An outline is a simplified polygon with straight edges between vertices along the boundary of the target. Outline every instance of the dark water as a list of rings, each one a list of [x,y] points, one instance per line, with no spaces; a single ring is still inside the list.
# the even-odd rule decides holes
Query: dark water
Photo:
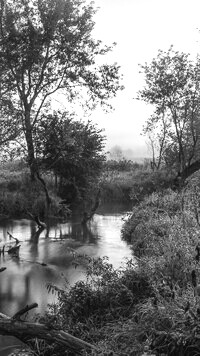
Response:
[[[0,257],[0,267],[4,267],[8,268],[4,272],[0,273],[0,312],[4,313],[11,316],[26,305],[34,302],[38,302],[37,312],[43,312],[47,307],[48,303],[56,302],[56,296],[49,294],[46,287],[47,283],[51,283],[63,287],[66,279],[72,286],[77,280],[84,279],[84,272],[85,268],[84,263],[80,264],[75,268],[74,261],[74,254],[86,254],[92,257],[99,257],[108,256],[110,261],[115,267],[119,267],[125,258],[132,258],[132,252],[127,243],[121,240],[120,232],[127,209],[127,207],[120,205],[109,205],[100,208],[97,214],[95,214],[93,220],[84,228],[80,223],[80,216],[76,216],[70,221],[66,223],[58,223],[51,221],[49,228],[38,234],[36,224],[28,220],[13,220],[0,222],[0,247],[6,243],[15,244],[15,240],[10,240],[7,232],[11,233],[14,237],[20,240],[20,246],[19,258],[6,254]],[[3,351],[3,348],[19,343],[15,338],[0,337],[0,355],[4,356],[8,354],[8,350]]]

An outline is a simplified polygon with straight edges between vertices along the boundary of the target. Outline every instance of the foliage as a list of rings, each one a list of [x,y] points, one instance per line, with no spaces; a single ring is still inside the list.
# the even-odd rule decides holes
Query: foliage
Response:
[[[130,314],[131,308],[139,301],[151,294],[151,288],[148,284],[145,274],[139,273],[135,268],[134,261],[128,261],[122,269],[115,270],[112,265],[108,263],[107,258],[99,259],[92,259],[88,258],[88,263],[86,271],[86,280],[77,283],[68,290],[62,290],[53,286],[48,286],[50,292],[53,291],[58,293],[58,304],[53,306],[49,312],[40,320],[56,327],[63,328],[71,332],[76,336],[93,343],[98,343],[99,350],[103,350],[102,342],[109,338],[108,329],[114,328],[117,323],[121,324],[123,320],[127,320]],[[109,352],[109,346],[107,346],[106,352]]]
[[[62,197],[71,201],[77,198],[81,199],[85,198],[87,191],[92,185],[97,184],[97,179],[100,174],[105,157],[103,153],[104,143],[105,138],[102,134],[102,130],[99,129],[89,121],[86,123],[79,121],[77,121],[70,117],[68,113],[54,113],[53,115],[43,116],[36,134],[39,136],[37,150],[41,165],[45,171],[53,171],[55,175],[59,178],[59,193]],[[69,192],[71,195],[69,198]]]
[[[149,162],[147,165],[146,163],[140,164],[125,160],[121,161],[116,161],[110,160],[105,162],[104,166],[103,173],[101,180],[102,194],[102,199],[106,201],[106,200],[115,201],[120,200],[132,202],[133,204],[137,204],[148,195],[156,191],[163,190],[164,188],[173,187],[174,183],[175,174],[172,170],[168,170],[164,168],[157,171],[152,171],[149,166]]]
[[[110,97],[115,96],[118,89],[122,88],[119,82],[119,66],[105,64],[98,67],[95,62],[96,57],[103,55],[112,49],[107,46],[102,46],[101,41],[95,41],[91,36],[94,25],[93,18],[95,11],[92,2],[88,4],[83,0],[35,0],[31,1],[23,0],[14,3],[10,0],[2,0],[0,6],[0,49],[1,53],[0,66],[1,91],[3,95],[0,101],[1,110],[6,110],[7,102],[12,103],[13,109],[19,119],[18,127],[20,134],[19,140],[22,144],[25,140],[31,174],[33,179],[37,170],[33,132],[36,124],[39,124],[42,111],[49,110],[50,99],[57,92],[65,94],[65,99],[68,103],[77,100],[81,100],[85,109],[91,109],[98,104],[104,105]],[[86,99],[82,101],[83,95]]]
[[[158,171],[141,170],[138,170],[138,173],[135,180],[133,180],[132,184],[132,188],[130,194],[131,201],[135,204],[139,203],[139,202],[147,196],[155,192],[161,191],[169,187],[173,187],[174,173],[165,169],[166,168],[163,168]]]
[[[198,119],[199,115],[199,103],[200,99],[199,82],[199,77],[200,73],[199,68],[199,57],[194,63],[189,60],[189,55],[175,51],[171,47],[167,52],[159,51],[157,58],[153,59],[152,62],[141,67],[144,73],[146,82],[146,87],[139,92],[139,99],[143,100],[153,105],[155,109],[153,114],[147,122],[145,127],[144,132],[150,136],[151,143],[153,150],[153,164],[159,168],[162,160],[170,166],[175,165],[177,171],[183,172],[189,166],[198,159],[199,151],[199,132],[200,128]],[[156,137],[157,146],[156,148],[152,134]],[[155,159],[155,149],[158,153],[158,160]]]

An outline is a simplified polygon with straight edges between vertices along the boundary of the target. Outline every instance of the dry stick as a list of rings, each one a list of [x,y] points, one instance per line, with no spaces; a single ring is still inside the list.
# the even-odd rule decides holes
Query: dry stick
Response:
[[[20,320],[20,318],[21,316],[34,308],[37,308],[38,306],[38,304],[36,303],[32,303],[34,304],[28,305],[22,309],[17,312],[17,313],[13,315],[12,319],[15,320]]]
[[[16,244],[19,244],[19,240],[13,236],[8,232],[6,233],[8,234],[10,238],[14,239],[16,242]]]
[[[13,318],[11,318],[4,314],[0,313],[0,335],[7,335],[14,336],[26,343],[30,345],[32,339],[36,338],[45,340],[49,344],[57,344],[60,348],[69,349],[73,351],[77,355],[81,354],[81,350],[97,350],[97,348],[91,344],[86,342],[67,333],[61,330],[54,329],[50,326],[42,324],[23,321],[16,319],[17,314],[19,316],[23,314],[24,310],[28,310],[31,306],[23,309],[19,312],[15,314]],[[32,304],[32,308],[36,305],[36,303]]]

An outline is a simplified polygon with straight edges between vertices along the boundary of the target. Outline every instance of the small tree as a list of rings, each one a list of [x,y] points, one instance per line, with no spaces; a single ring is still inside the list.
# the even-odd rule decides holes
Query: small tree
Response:
[[[69,196],[69,189],[71,193],[71,199],[78,197],[82,199],[86,196],[88,190],[96,181],[101,171],[105,157],[103,151],[105,138],[102,134],[102,130],[97,129],[91,122],[84,123],[84,122],[74,120],[68,113],[59,113],[59,112],[52,115],[44,116],[41,121],[39,129],[39,136],[45,138],[41,141],[39,138],[38,153],[41,165],[46,170],[53,171],[60,181],[59,187],[59,191],[62,196],[64,194]]]
[[[38,168],[35,155],[34,130],[39,123],[43,109],[53,95],[58,92],[63,92],[68,103],[84,95],[83,104],[90,108],[94,108],[98,103],[102,105],[120,89],[118,67],[114,65],[95,66],[95,58],[108,52],[112,47],[102,47],[101,42],[93,40],[91,36],[94,25],[92,18],[95,12],[92,3],[88,4],[83,0],[21,0],[17,1],[9,0],[0,0],[0,74],[1,90],[4,94],[4,98],[11,98],[15,110],[20,118],[18,128],[23,132],[27,148],[28,162],[33,180],[38,174]],[[1,106],[4,107],[5,102],[1,100]]]
[[[165,114],[161,114],[160,116],[154,115],[153,114],[147,122],[143,129],[143,133],[148,139],[148,144],[152,153],[152,158],[151,165],[153,170],[156,169],[154,168],[159,169],[165,157],[167,144],[167,138],[169,131],[169,124]]]

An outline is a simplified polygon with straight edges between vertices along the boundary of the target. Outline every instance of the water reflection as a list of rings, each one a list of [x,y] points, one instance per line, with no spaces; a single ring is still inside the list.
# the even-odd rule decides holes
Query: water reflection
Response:
[[[4,272],[0,273],[0,311],[8,315],[12,315],[27,304],[37,302],[39,306],[37,312],[43,312],[46,308],[48,303],[56,301],[56,296],[47,293],[46,283],[52,283],[62,287],[66,280],[71,284],[84,277],[85,266],[81,263],[76,269],[73,264],[73,252],[80,254],[86,254],[92,257],[104,256],[108,256],[111,263],[117,268],[124,257],[131,258],[132,254],[130,247],[120,237],[120,231],[123,223],[122,218],[124,214],[115,212],[110,214],[101,212],[95,215],[91,223],[83,227],[78,221],[76,216],[72,221],[65,223],[50,223],[48,230],[38,230],[35,223],[28,220],[17,220],[5,221],[0,224],[0,247],[7,243],[15,244],[15,240],[10,240],[7,231],[20,241],[20,246],[19,258],[6,254],[0,256],[0,267],[4,267],[8,268]],[[0,346],[2,346],[2,338],[0,338]]]
[[[72,263],[73,257],[73,251],[82,254],[87,254],[93,257],[102,256],[106,255],[115,266],[119,266],[124,257],[131,257],[131,251],[129,247],[125,242],[121,241],[120,234],[122,223],[122,215],[118,214],[104,215],[96,214],[92,222],[87,226],[83,226],[76,221],[66,223],[52,224],[49,228],[48,235],[46,230],[38,230],[34,222],[27,220],[14,220],[5,222],[0,226],[1,240],[1,245],[11,243],[7,234],[7,231],[20,240],[20,258],[14,257],[7,254],[0,257],[0,267],[6,266],[7,270],[0,274],[1,281],[0,286],[0,310],[6,313],[11,314],[28,303],[37,301],[39,305],[39,311],[44,310],[48,302],[52,302],[52,296],[48,294],[45,287],[47,282],[55,283],[58,285],[63,285],[63,274],[71,285],[80,278],[83,278],[84,265],[80,265],[75,269]]]

